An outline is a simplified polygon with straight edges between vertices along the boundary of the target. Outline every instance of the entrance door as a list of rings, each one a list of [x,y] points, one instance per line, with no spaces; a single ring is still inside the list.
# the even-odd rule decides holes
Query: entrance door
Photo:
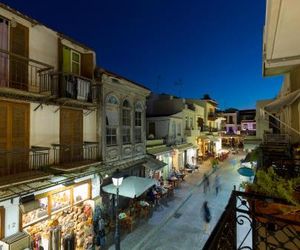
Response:
[[[60,155],[60,163],[69,163],[83,160],[83,110],[78,110],[62,108],[60,116],[60,142],[61,146]]]
[[[29,145],[29,104],[13,103],[0,101],[0,166],[0,176],[2,176],[14,174],[27,171],[29,168],[29,151],[28,153]]]
[[[10,27],[10,52],[18,56],[11,55],[10,58],[9,76],[10,78],[11,87],[28,91],[28,65],[29,43],[29,32],[28,28],[18,23],[17,22],[16,27]]]

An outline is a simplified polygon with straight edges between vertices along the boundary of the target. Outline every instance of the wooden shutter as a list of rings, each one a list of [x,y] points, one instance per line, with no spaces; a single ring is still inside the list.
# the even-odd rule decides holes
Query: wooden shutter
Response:
[[[7,155],[7,154],[3,152],[8,151],[9,147],[10,140],[9,139],[9,116],[8,118],[9,112],[9,107],[7,102],[0,102],[0,176],[4,176],[9,174],[9,169]]]
[[[5,208],[2,206],[0,206],[0,240],[4,238],[5,236]]]
[[[10,27],[10,51],[13,53],[25,58],[28,58],[29,50],[29,29],[21,24],[17,23],[16,27]],[[19,57],[10,56],[10,78],[11,86],[15,88],[26,90],[28,89],[28,60],[17,58]]]
[[[94,70],[94,55],[91,53],[87,53],[85,54],[81,54],[81,75],[88,78],[92,79],[93,78]]]
[[[65,46],[63,46],[63,72],[68,73],[72,72],[71,71],[71,49]]]
[[[68,109],[62,108],[60,116],[60,144],[65,145],[61,149],[60,155],[61,163],[64,163],[78,161],[82,159],[83,151],[82,152],[83,138],[83,114],[82,110],[78,110]]]
[[[17,104],[12,104],[12,146],[11,150],[17,152],[18,152],[17,157],[14,157],[11,163],[11,174],[28,171],[29,152],[28,154],[29,144],[29,104]]]
[[[23,172],[28,170],[28,160],[29,155],[28,151],[29,147],[29,104],[25,104],[6,102],[0,102],[0,151],[6,151],[7,153],[0,154],[0,175],[6,175],[13,174]]]

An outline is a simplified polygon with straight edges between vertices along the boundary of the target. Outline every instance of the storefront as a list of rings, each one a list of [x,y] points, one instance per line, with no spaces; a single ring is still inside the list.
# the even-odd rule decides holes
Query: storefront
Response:
[[[89,245],[93,244],[93,215],[96,201],[99,202],[100,188],[100,176],[94,170],[86,172],[67,174],[63,176],[56,176],[50,179],[24,184],[20,184],[8,189],[1,189],[2,199],[0,203],[0,209],[1,213],[0,224],[1,239],[7,237],[14,235],[22,235],[21,231],[26,232],[22,237],[29,237],[28,244],[32,241],[32,249],[57,249],[88,249]],[[67,244],[76,248],[62,248]]]
[[[87,247],[93,243],[93,216],[94,202],[91,198],[91,180],[71,185],[67,184],[64,186],[45,193],[34,196],[34,200],[26,202],[27,197],[22,198],[25,202],[21,201],[20,207],[21,229],[30,234],[34,243],[34,249],[40,249],[41,245],[45,249],[59,249],[60,246],[73,245],[80,249],[87,249]]]

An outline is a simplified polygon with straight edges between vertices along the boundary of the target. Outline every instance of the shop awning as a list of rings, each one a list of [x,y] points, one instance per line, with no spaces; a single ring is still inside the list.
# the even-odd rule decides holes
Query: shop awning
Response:
[[[300,97],[300,89],[298,90],[293,92],[287,95],[277,98],[272,102],[265,106],[265,110],[272,113],[276,113],[280,112],[283,108],[292,104]]]
[[[174,147],[180,151],[182,151],[193,148],[198,148],[191,143],[186,143],[184,144],[177,145]]]
[[[210,135],[209,134],[208,139],[213,142],[218,142],[219,140],[219,138],[212,135]]]
[[[159,160],[152,157],[149,157],[147,160],[147,162],[143,164],[146,167],[154,171],[158,170],[162,168],[167,165],[167,164],[162,161]]]
[[[166,146],[158,146],[160,147],[155,147],[147,148],[147,153],[150,154],[154,155],[159,154],[171,152],[173,150],[170,147]]]
[[[121,186],[119,188],[119,195],[126,197],[133,198],[138,197],[155,184],[155,180],[154,179],[139,177],[135,176],[131,176],[124,179]],[[103,187],[103,190],[108,193],[115,194],[116,194],[116,187],[112,184],[110,184]]]

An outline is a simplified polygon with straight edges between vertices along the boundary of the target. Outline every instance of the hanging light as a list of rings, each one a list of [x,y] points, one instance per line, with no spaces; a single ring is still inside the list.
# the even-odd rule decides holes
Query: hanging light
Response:
[[[113,185],[118,188],[122,184],[123,178],[123,177],[120,171],[119,170],[118,168],[115,173],[114,173],[112,177]]]

